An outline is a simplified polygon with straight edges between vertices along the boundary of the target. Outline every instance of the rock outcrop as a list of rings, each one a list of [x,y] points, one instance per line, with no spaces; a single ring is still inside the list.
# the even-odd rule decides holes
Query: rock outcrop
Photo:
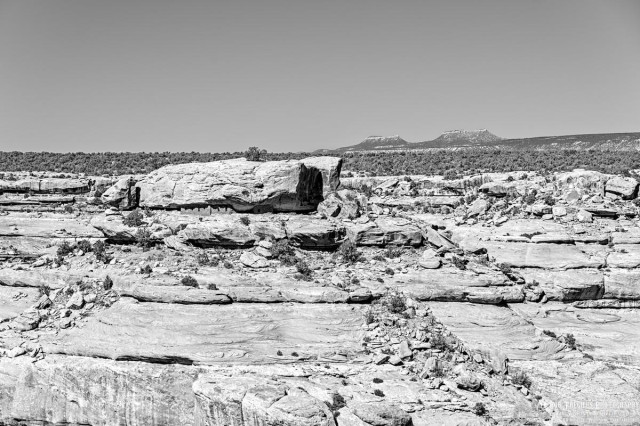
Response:
[[[272,211],[277,212],[296,211],[300,212],[313,211],[322,200],[325,186],[322,170],[314,167],[307,167],[304,162],[293,160],[270,162],[251,162],[241,158],[208,163],[195,163],[166,166],[151,173],[140,180],[137,185],[140,191],[140,205],[144,207],[170,209],[209,206],[228,206],[239,212],[255,212]],[[311,164],[323,164],[318,157]],[[332,179],[331,172],[327,172]]]

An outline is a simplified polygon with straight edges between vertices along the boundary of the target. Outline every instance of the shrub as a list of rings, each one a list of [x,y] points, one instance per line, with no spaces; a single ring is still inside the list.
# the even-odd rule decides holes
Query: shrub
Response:
[[[354,242],[348,239],[343,242],[340,246],[338,250],[338,254],[342,261],[346,263],[354,263],[358,261],[361,257],[361,253],[358,251]]]
[[[277,353],[278,356],[283,356],[283,354],[281,350],[278,350]]]
[[[535,190],[533,190],[530,192],[525,196],[523,201],[527,204],[531,205],[531,204],[535,203],[537,191]]]
[[[376,255],[371,259],[378,261],[384,261],[387,259],[381,255]]]
[[[441,334],[437,333],[432,336],[429,341],[430,344],[432,349],[443,350],[447,349],[447,344],[445,338]]]
[[[388,266],[385,270],[385,272],[388,276],[389,275],[393,276],[395,273],[393,269],[389,267]]]
[[[292,266],[296,264],[297,260],[295,256],[295,252],[293,248],[287,239],[282,239],[274,242],[272,247],[270,251],[273,257],[279,260],[285,266]]]
[[[543,330],[543,333],[548,336],[554,338],[558,337],[557,336],[556,333],[550,330]]]
[[[544,200],[544,203],[547,205],[551,206],[555,205],[555,200],[552,195],[547,195]]]
[[[250,147],[244,154],[248,161],[263,161],[263,158],[267,151],[263,149],[261,150],[257,147]]]
[[[146,251],[153,246],[153,242],[151,238],[151,233],[145,228],[138,228],[135,234],[135,238],[138,246],[142,247],[144,251]]]
[[[396,293],[389,293],[382,298],[381,303],[389,312],[399,314],[407,309],[406,304],[405,298],[403,298],[400,294]]]
[[[58,247],[56,253],[58,257],[63,257],[73,252],[73,247],[69,242],[65,240]]]
[[[198,287],[198,283],[196,279],[189,275],[182,278],[181,283],[182,285],[192,287]]]
[[[294,352],[291,353],[291,356],[295,357],[299,357],[299,354],[298,353],[294,351]]]
[[[374,323],[376,320],[375,316],[372,310],[370,309],[366,311],[365,316],[365,323],[368,325]]]
[[[458,173],[453,169],[448,169],[450,170],[446,170],[443,175],[444,180],[454,180],[458,178]]]
[[[378,383],[383,383],[383,380],[379,378],[375,377],[377,378],[373,378],[373,383],[380,384]]]
[[[102,241],[99,240],[94,243],[92,247],[92,251],[93,251],[95,255],[97,260],[102,262],[104,263],[108,263],[112,260],[111,259],[106,253],[106,244]]]
[[[110,290],[113,286],[113,282],[111,278],[107,275],[104,279],[102,285],[104,290],[106,291]]]
[[[217,287],[216,284],[210,283],[207,285],[207,289],[210,290],[214,291],[219,289]]]
[[[40,296],[44,295],[49,296],[50,292],[50,289],[44,284],[40,284],[38,288],[38,291]]]
[[[453,265],[457,268],[461,270],[466,270],[466,261],[461,258],[457,256],[453,256],[451,259]]]
[[[575,350],[576,348],[576,341],[574,335],[570,333],[564,335],[564,339],[565,343],[570,349]]]
[[[431,372],[432,377],[444,377],[446,376],[445,372],[444,365],[442,362],[438,362],[435,366]],[[445,346],[446,348],[446,343]]]
[[[532,383],[531,380],[525,372],[523,371],[517,370],[512,376],[512,382],[517,385],[523,386],[529,389]]]
[[[134,227],[140,227],[143,223],[143,214],[137,209],[131,212],[126,216],[123,219],[123,223],[125,226]]]
[[[374,193],[372,187],[368,185],[363,185],[360,189],[360,191],[365,197],[370,198],[374,195]]]
[[[226,260],[225,260],[223,264],[226,269],[233,269],[233,264],[230,262]]]
[[[87,240],[80,240],[77,244],[77,248],[85,253],[88,253],[92,251],[92,247],[90,242]]]
[[[504,263],[500,263],[496,265],[500,270],[502,273],[507,274],[507,275],[512,273],[512,269],[511,268],[508,264]]]
[[[507,182],[511,182],[515,180],[513,176],[509,175],[507,179],[506,180]]]
[[[385,257],[392,259],[395,258],[402,256],[403,252],[404,251],[400,248],[388,247],[385,253]]]
[[[216,257],[210,257],[204,250],[196,254],[196,262],[201,266],[218,266],[220,260]]]
[[[143,269],[142,267],[142,273],[145,274],[151,274],[153,271],[151,267],[147,264]]]
[[[472,409],[475,415],[483,417],[483,416],[487,415],[487,410],[485,406],[482,402],[476,402]]]
[[[239,220],[243,225],[248,226],[250,224],[250,220],[248,216],[241,216]]]
[[[341,409],[346,406],[346,402],[343,396],[336,392],[334,392],[331,397],[332,398],[331,402],[327,404],[329,408],[334,414],[336,417],[336,413]]]
[[[65,212],[71,214],[69,213],[73,213],[73,208],[70,204],[66,204],[63,209],[64,209]]]
[[[304,278],[302,279],[308,280],[310,279],[313,271],[311,269],[308,264],[303,260],[301,259],[296,262],[296,269],[299,274]]]
[[[378,396],[379,397],[384,397],[385,395],[383,391],[379,389],[375,389],[374,391],[374,395]]]

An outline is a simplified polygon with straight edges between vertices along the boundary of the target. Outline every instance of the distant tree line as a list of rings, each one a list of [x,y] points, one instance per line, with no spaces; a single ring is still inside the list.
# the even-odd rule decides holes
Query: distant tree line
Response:
[[[418,151],[368,152],[354,152],[342,154],[344,161],[343,170],[367,172],[374,175],[432,174],[445,174],[452,176],[471,173],[494,172],[506,172],[518,170],[529,170],[555,172],[583,168],[607,173],[627,175],[630,169],[640,168],[640,151],[556,150],[488,149],[471,149]],[[248,151],[232,153],[170,152],[144,153],[59,153],[37,152],[0,152],[0,171],[8,172],[23,171],[50,171],[60,173],[84,173],[88,175],[101,175],[144,174],[169,164],[196,162],[208,162],[245,156],[254,160],[265,161],[303,158],[315,154],[303,153],[270,153],[252,146]]]

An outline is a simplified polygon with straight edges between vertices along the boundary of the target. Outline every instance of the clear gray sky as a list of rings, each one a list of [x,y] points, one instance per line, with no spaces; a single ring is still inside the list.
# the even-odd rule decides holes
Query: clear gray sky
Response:
[[[563,134],[640,131],[640,0],[543,0],[391,1],[363,0],[0,0],[0,150],[69,151],[239,151],[255,145],[271,151],[303,151],[356,144],[369,135],[400,135],[411,142],[432,139],[445,130],[486,128],[504,138]]]

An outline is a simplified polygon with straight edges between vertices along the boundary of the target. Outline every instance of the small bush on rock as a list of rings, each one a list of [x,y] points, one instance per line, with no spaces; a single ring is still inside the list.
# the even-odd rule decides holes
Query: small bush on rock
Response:
[[[77,248],[85,253],[88,253],[92,251],[92,247],[90,242],[87,240],[80,240],[77,244]]]
[[[375,389],[374,391],[374,395],[378,396],[379,397],[384,397],[385,395],[383,391],[379,389]]]
[[[190,287],[198,287],[198,283],[196,279],[189,275],[182,278],[181,283],[182,285]]]
[[[104,279],[102,285],[104,290],[106,291],[110,290],[113,286],[113,282],[111,278],[107,275]]]
[[[487,410],[484,404],[480,402],[476,402],[472,409],[475,415],[483,417],[483,416],[487,415]]]
[[[407,309],[406,304],[405,298],[400,295],[401,294],[395,293],[389,293],[381,299],[381,303],[389,312],[397,314],[403,312]]]
[[[63,257],[73,252],[74,247],[67,241],[63,241],[58,247],[56,253],[58,257]]]
[[[151,233],[145,228],[138,228],[135,235],[135,238],[137,242],[137,245],[143,248],[143,251],[147,251],[153,246],[153,242],[151,238]]]
[[[249,217],[245,216],[241,216],[239,220],[243,225],[248,226],[250,224],[250,220]]]
[[[125,226],[134,227],[138,227],[142,225],[143,223],[143,214],[137,209],[131,212],[126,216],[123,219],[123,223]]]
[[[334,414],[334,416],[337,416],[337,412],[339,412],[339,410],[343,408],[347,405],[345,400],[343,396],[336,392],[332,394],[332,401],[327,404],[329,408]]]
[[[105,263],[109,263],[111,260],[110,255],[109,257],[106,253],[106,244],[102,241],[97,241],[92,245],[92,250],[98,261]]]
[[[346,263],[354,263],[361,259],[361,253],[358,251],[354,242],[350,240],[345,240],[340,246],[338,250],[338,254],[342,261]]]
[[[309,266],[304,260],[301,259],[296,262],[296,269],[298,273],[301,277],[301,279],[308,280],[310,280],[313,272]]]
[[[293,248],[287,239],[282,239],[274,242],[270,250],[273,257],[279,260],[285,266],[292,266],[296,264],[297,260],[295,256],[295,252]]]
[[[512,376],[512,382],[517,385],[523,386],[527,388],[530,388],[532,383],[531,380],[525,372],[523,371],[517,370]]]
[[[391,259],[401,257],[404,251],[400,248],[388,247],[385,253],[385,257],[389,258]]]
[[[569,333],[563,336],[565,344],[571,349],[574,350],[576,349],[576,341],[574,335],[570,333]]]

